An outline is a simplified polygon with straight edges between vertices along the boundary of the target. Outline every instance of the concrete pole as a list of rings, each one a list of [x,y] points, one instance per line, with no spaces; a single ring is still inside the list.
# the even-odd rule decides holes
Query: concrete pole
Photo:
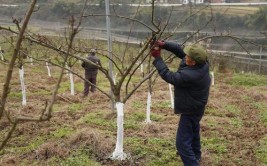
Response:
[[[259,72],[258,70],[259,74],[261,74],[261,67],[262,53],[262,46],[260,47],[260,51],[259,64],[259,70],[258,68]]]
[[[109,0],[105,0],[106,17],[106,21],[107,35],[108,48],[108,52],[110,59],[113,59],[112,50],[112,42],[111,38],[110,25],[110,15],[109,4]],[[112,61],[109,61],[109,74],[110,78],[114,79],[113,74],[113,66]],[[113,101],[111,99],[111,108],[113,112],[114,110],[114,105],[115,105]],[[112,89],[111,88],[110,93],[112,97],[113,95]]]
[[[195,30],[195,16],[193,16],[193,34]],[[194,12],[195,3],[196,5],[196,0],[193,0],[193,3],[192,8],[194,9],[192,9]],[[196,42],[196,37],[194,34],[193,37],[194,42]],[[193,13],[193,12],[192,11],[192,13]]]

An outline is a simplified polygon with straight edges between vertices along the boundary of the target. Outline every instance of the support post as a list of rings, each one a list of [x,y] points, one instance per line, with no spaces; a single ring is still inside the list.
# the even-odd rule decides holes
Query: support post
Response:
[[[109,0],[105,0],[106,17],[106,21],[107,35],[108,48],[108,52],[110,59],[114,59],[113,58],[112,53],[112,42],[111,38],[110,25],[110,15],[109,4]],[[111,60],[109,62],[109,74],[110,78],[114,78],[113,75],[113,65]],[[113,112],[114,110],[114,103],[112,99],[111,101],[111,108]],[[112,97],[114,95],[112,89],[110,89],[110,93]]]

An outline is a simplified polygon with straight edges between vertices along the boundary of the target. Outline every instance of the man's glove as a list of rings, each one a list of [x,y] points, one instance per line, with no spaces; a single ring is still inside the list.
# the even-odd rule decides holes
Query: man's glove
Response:
[[[153,47],[150,51],[150,55],[154,57],[155,58],[156,58],[161,56],[161,49],[158,47]]]

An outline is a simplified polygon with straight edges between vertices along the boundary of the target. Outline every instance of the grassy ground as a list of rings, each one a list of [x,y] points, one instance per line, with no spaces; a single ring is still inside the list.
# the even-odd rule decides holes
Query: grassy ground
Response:
[[[1,153],[0,165],[44,165],[89,166],[107,165],[111,166],[124,165],[157,166],[162,165],[173,166],[182,165],[180,158],[176,155],[175,144],[175,137],[179,116],[172,114],[168,85],[160,79],[157,80],[152,97],[151,119],[153,123],[145,124],[146,114],[146,83],[139,89],[124,106],[124,151],[128,157],[125,161],[110,160],[110,156],[115,149],[116,137],[116,114],[110,110],[110,102],[107,97],[99,92],[90,95],[86,98],[80,98],[83,87],[83,81],[75,76],[75,96],[70,95],[68,76],[66,75],[62,83],[53,111],[53,117],[49,122],[35,123],[30,122],[20,124],[5,148]],[[215,73],[215,85],[211,87],[210,97],[205,114],[201,122],[202,149],[203,153],[201,165],[206,166],[213,166],[246,165],[251,166],[267,164],[267,102],[267,94],[266,77],[251,74]],[[49,99],[55,80],[57,69],[51,68],[52,77],[48,77],[46,67],[28,65],[25,69],[25,80],[27,92],[27,105],[22,108],[21,103],[20,85],[17,69],[14,73],[11,91],[8,99],[7,110],[29,116],[38,114],[44,107],[45,100]],[[4,137],[11,125],[3,118],[0,122],[0,138]],[[108,84],[104,81],[104,76],[99,73],[98,84],[108,90]],[[0,65],[0,78],[2,87],[6,66]],[[77,66],[75,70],[82,74],[81,66]]]

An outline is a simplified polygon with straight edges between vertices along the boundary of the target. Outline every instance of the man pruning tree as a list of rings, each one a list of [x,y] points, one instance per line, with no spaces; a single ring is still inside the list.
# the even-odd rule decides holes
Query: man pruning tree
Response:
[[[89,90],[93,93],[95,92],[96,88],[96,82],[98,70],[98,66],[101,66],[101,62],[99,58],[96,55],[96,50],[92,48],[87,58],[91,63],[83,61],[82,66],[85,70],[85,78],[86,80],[84,82],[84,90],[83,95],[84,97],[88,96],[89,92]],[[88,83],[90,82],[91,84]]]
[[[204,48],[198,44],[195,44],[187,46],[183,49],[180,45],[173,42],[157,41],[151,46],[150,54],[156,59],[153,62],[153,63],[162,79],[171,84],[174,85],[174,110],[175,114],[181,114],[178,128],[176,136],[176,147],[183,162],[185,166],[198,166],[201,158],[200,129],[200,121],[204,113],[205,107],[207,103],[209,95],[210,83],[211,82],[209,74],[209,64],[207,60],[207,56],[208,54]],[[181,59],[181,62],[177,71],[175,72],[171,72],[161,57],[161,48],[171,52]]]

